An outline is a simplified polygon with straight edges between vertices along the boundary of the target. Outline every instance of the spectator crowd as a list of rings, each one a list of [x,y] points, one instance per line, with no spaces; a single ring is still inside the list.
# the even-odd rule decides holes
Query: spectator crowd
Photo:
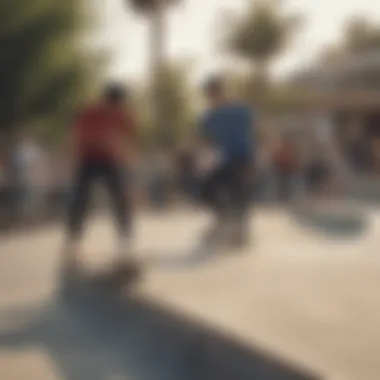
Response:
[[[41,218],[62,215],[66,203],[70,195],[71,172],[69,163],[64,154],[46,152],[39,143],[30,137],[23,137],[19,142],[7,167],[4,161],[0,162],[0,200],[3,223],[9,223],[9,218],[25,221],[33,221]],[[291,135],[284,134],[274,142],[262,141],[260,148],[255,157],[254,185],[252,191],[252,199],[258,202],[288,202],[296,197],[306,193],[321,193],[331,170],[328,163],[320,150],[316,149],[314,153],[308,150],[307,154],[301,151]],[[195,150],[191,142],[185,142],[172,151],[155,151],[144,154],[137,166],[133,180],[136,203],[155,209],[165,209],[169,204],[188,203],[196,199],[197,190],[208,167],[212,167],[215,156],[214,152]],[[97,203],[103,204],[100,195]]]

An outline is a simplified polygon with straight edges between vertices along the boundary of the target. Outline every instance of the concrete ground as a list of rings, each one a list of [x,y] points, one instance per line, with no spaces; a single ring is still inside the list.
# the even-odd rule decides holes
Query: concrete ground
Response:
[[[195,249],[197,235],[208,222],[205,217],[196,213],[178,211],[162,216],[142,216],[136,228],[137,253],[150,259],[151,266],[133,294],[139,303],[154,305],[178,313],[235,339],[254,349],[259,349],[320,374],[320,378],[354,380],[378,380],[380,375],[378,352],[380,348],[379,296],[380,280],[380,216],[371,210],[371,225],[363,236],[353,236],[344,240],[333,239],[299,225],[287,213],[276,210],[258,210],[252,223],[253,246],[244,252],[224,252],[217,255],[205,255]],[[153,326],[159,322],[149,317],[146,307],[126,305],[129,313],[115,312],[113,317],[103,311],[115,307],[103,298],[77,298],[75,302],[57,292],[57,254],[61,237],[59,230],[52,228],[44,231],[16,234],[1,238],[0,253],[0,375],[8,380],[77,380],[201,378],[211,379],[207,374],[192,373],[197,366],[187,358],[179,343],[164,344],[170,335],[167,328],[159,333],[152,344]],[[96,220],[86,235],[83,258],[88,267],[104,267],[111,259],[113,233],[110,226],[103,220]],[[183,341],[188,341],[189,332],[183,332]],[[104,331],[104,326],[111,324],[113,328]],[[249,375],[234,378],[253,378]],[[287,379],[301,378],[288,375]]]

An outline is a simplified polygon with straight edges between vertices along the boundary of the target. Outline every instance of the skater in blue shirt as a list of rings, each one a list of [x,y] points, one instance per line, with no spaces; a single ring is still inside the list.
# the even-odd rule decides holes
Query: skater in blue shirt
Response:
[[[252,189],[253,168],[255,149],[255,116],[253,110],[243,103],[231,100],[228,96],[225,84],[222,78],[214,77],[206,82],[203,90],[208,104],[208,108],[201,117],[199,134],[204,143],[209,144],[219,155],[219,162],[208,175],[203,184],[201,191],[201,198],[204,203],[211,208],[215,216],[215,223],[205,237],[210,240],[218,239],[221,235],[226,236],[226,228],[231,234],[231,243],[238,245],[245,245],[249,240],[248,220]]]

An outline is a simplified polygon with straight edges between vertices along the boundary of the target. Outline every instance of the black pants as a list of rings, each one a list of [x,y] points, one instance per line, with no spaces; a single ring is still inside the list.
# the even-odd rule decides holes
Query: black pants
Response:
[[[120,235],[124,235],[130,232],[130,204],[125,184],[125,180],[121,168],[116,162],[110,161],[99,161],[83,160],[80,164],[74,182],[74,186],[71,203],[69,209],[68,231],[71,238],[77,238],[81,235],[84,221],[88,207],[92,190],[96,181],[102,181],[105,185],[110,198],[113,213],[118,231]]]
[[[200,195],[201,201],[213,210],[217,217],[226,218],[235,216],[242,221],[248,216],[252,195],[251,197],[253,178],[252,159],[240,159],[224,163],[215,169],[205,181],[201,187]]]

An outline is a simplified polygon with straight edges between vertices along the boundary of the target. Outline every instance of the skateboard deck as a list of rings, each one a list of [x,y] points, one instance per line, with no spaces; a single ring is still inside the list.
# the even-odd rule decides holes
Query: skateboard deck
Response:
[[[142,279],[143,274],[145,267],[145,262],[135,262],[127,266],[120,267],[116,266],[116,267],[99,272],[92,276],[91,280],[95,285],[110,291],[117,292],[128,291]]]
[[[65,271],[62,275],[62,282],[72,288],[82,287],[82,285],[94,287],[104,290],[118,293],[126,291],[130,289],[140,281],[143,275],[145,268],[145,262],[141,261],[134,261],[133,263],[126,265],[118,265],[106,268],[105,270],[97,271],[94,273],[90,273],[82,268],[78,269],[72,268]]]

